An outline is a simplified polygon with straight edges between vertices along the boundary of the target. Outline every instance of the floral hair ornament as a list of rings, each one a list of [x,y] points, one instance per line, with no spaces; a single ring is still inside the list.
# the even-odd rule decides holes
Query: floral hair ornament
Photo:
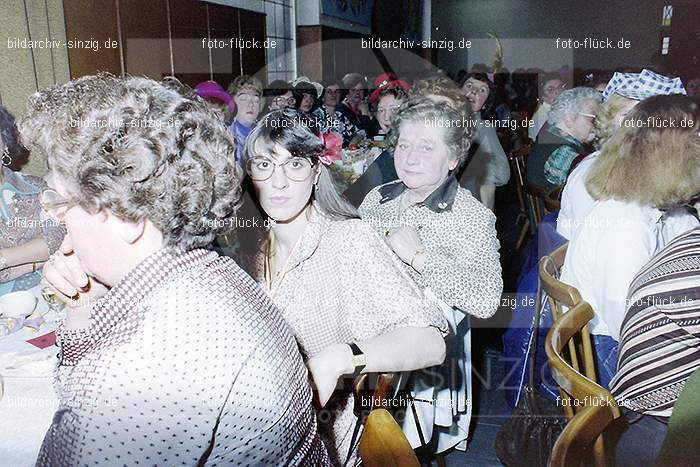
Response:
[[[324,147],[323,153],[319,156],[319,160],[325,165],[330,165],[334,162],[342,159],[342,145],[343,141],[341,136],[336,133],[321,133],[320,137],[321,137]]]

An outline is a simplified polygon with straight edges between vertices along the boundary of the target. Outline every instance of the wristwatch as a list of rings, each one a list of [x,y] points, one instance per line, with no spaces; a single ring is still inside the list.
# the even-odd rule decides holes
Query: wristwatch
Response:
[[[353,356],[352,359],[352,363],[354,367],[354,376],[358,376],[365,367],[366,365],[366,356],[358,346],[354,343],[349,343]]]

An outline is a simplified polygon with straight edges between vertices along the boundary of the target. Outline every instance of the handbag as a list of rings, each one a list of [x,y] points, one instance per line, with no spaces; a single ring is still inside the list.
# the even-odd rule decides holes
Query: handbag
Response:
[[[530,341],[531,353],[529,357],[529,368],[528,381],[511,417],[506,421],[497,434],[495,447],[497,455],[501,462],[508,467],[546,467],[554,444],[568,422],[562,409],[556,402],[547,398],[538,392],[534,385],[534,372],[541,315],[543,306],[541,290],[538,285],[537,298],[537,305],[534,321],[534,326]]]

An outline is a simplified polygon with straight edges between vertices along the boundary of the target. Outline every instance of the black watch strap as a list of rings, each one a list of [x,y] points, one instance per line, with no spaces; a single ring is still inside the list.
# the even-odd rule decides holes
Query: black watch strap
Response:
[[[362,350],[354,343],[349,343],[353,356],[354,374],[357,377],[365,367],[366,363],[365,356]]]

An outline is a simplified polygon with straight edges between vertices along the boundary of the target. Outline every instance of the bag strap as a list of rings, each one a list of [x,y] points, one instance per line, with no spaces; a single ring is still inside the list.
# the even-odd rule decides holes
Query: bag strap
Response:
[[[533,331],[530,337],[530,343],[529,345],[531,350],[529,358],[528,385],[532,388],[534,388],[534,378],[536,358],[538,346],[537,347],[538,342],[540,323],[542,311],[544,307],[540,280],[538,276],[537,295]]]

